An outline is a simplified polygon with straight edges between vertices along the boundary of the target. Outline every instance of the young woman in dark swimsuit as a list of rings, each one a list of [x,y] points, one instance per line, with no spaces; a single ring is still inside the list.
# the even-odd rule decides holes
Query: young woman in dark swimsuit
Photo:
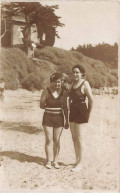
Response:
[[[76,157],[76,161],[75,166],[72,170],[73,171],[78,171],[82,168],[81,165],[81,144],[80,139],[81,141],[80,132],[86,128],[84,127],[85,123],[89,123],[88,122],[91,111],[93,103],[93,99],[92,92],[91,88],[88,82],[81,77],[84,76],[85,72],[85,70],[83,66],[79,65],[75,65],[72,69],[73,74],[74,78],[74,82],[73,82],[72,86],[69,91],[70,103],[70,114],[69,119],[70,123],[70,127],[72,135]],[[88,101],[88,105],[87,107],[86,101],[86,97]]]
[[[63,127],[67,128],[69,127],[68,120],[68,119],[67,98],[64,93],[64,91],[62,88],[62,74],[60,73],[55,73],[51,75],[50,80],[50,87],[44,90],[41,96],[40,103],[40,108],[45,109],[45,111],[43,117],[43,127],[45,134],[46,139],[45,148],[46,155],[47,159],[46,168],[51,169],[52,167],[52,165],[57,169],[61,168],[60,167],[58,163],[58,156],[60,148],[60,137],[62,133]],[[64,116],[65,118],[65,123],[64,120]],[[53,144],[53,149],[52,146],[52,142]],[[53,156],[53,161],[52,159]]]

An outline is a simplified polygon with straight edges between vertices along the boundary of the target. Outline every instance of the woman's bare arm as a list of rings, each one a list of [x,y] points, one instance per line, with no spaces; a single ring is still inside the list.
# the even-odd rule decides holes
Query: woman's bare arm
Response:
[[[43,90],[40,100],[40,107],[41,109],[45,109],[47,96],[47,90],[45,90],[47,89]]]
[[[69,116],[68,103],[68,99],[67,95],[65,95],[63,101],[63,108],[65,119],[65,128],[68,129],[69,127]]]
[[[85,93],[88,98],[88,110],[90,116],[90,114],[92,109],[93,103],[93,99],[92,90],[88,82],[86,80],[84,83],[85,91]]]

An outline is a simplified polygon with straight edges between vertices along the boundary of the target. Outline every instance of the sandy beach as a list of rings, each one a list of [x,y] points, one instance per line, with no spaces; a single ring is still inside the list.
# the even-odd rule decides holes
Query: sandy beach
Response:
[[[43,111],[39,107],[39,103],[41,92],[31,92],[20,89],[15,91],[9,90],[5,90],[5,101],[0,106],[0,120],[2,121],[0,124],[0,165],[0,192],[74,192],[119,192],[119,158],[118,154],[119,148],[118,119],[118,95],[94,95],[94,104],[89,123],[86,125],[85,130],[81,132],[82,154],[82,170],[77,173],[71,171],[72,165],[75,161],[75,157],[72,139],[70,129],[66,130],[64,128],[61,138],[61,147],[59,157],[59,163],[62,167],[58,170],[54,168],[50,169],[46,169],[45,164],[44,166],[46,160],[44,147],[45,141],[45,137],[41,123]]]

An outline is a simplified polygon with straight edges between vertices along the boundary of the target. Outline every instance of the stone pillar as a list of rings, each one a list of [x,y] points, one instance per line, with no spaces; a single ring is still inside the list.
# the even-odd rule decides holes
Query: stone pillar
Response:
[[[34,53],[33,49],[29,46],[27,47],[26,48],[26,53],[28,57],[29,58],[33,58],[34,54]]]

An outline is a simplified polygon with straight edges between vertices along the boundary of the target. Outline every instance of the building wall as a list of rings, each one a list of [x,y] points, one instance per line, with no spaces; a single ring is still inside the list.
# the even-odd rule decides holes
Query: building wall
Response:
[[[12,41],[12,45],[23,44],[22,37],[23,39],[23,35],[21,31],[21,27],[24,27],[24,25],[18,24],[13,24],[12,27],[12,39],[11,37]]]
[[[23,39],[23,35],[21,29],[20,31],[21,27],[22,27],[26,26],[22,24],[16,24],[16,23],[12,25],[12,45],[23,44],[22,37]],[[31,41],[35,43],[39,43],[38,35],[36,25],[32,25],[31,28]]]
[[[11,21],[7,21],[7,31],[4,37],[2,38],[1,43],[3,47],[6,46],[4,47],[8,47],[10,46],[23,44],[22,38],[23,38],[22,30],[21,27],[24,27],[26,24],[26,22],[19,19],[21,18],[17,18],[20,20],[16,20],[18,19],[16,18],[12,19]],[[31,27],[31,40],[32,42],[37,44],[38,42],[39,44],[38,31],[37,33],[37,28],[35,24],[34,23]],[[4,26],[5,26],[3,22],[2,23],[1,28],[4,33]]]

